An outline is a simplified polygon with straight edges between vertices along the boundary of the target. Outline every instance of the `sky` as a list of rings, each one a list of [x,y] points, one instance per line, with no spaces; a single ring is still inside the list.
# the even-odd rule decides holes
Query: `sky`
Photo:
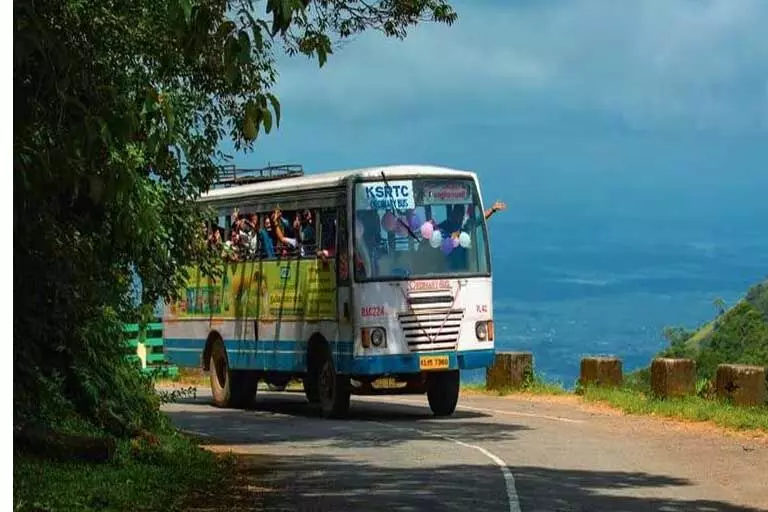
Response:
[[[253,154],[234,154],[236,165],[252,167],[281,163],[300,163],[309,172],[391,164],[434,164],[477,171],[485,201],[505,200],[510,210],[498,222],[589,222],[607,218],[661,228],[670,224],[730,226],[736,223],[768,226],[768,37],[768,0],[566,0],[464,1],[452,2],[460,18],[452,27],[428,24],[414,28],[403,42],[376,33],[363,34],[335,51],[324,68],[303,57],[279,57],[277,93],[284,111],[280,129],[260,139]]]

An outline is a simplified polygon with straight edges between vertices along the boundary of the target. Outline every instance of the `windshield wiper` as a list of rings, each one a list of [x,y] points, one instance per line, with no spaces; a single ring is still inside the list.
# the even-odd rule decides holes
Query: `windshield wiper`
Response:
[[[405,227],[410,236],[416,241],[419,242],[419,239],[409,225],[405,222],[399,217],[400,210],[395,208],[394,200],[390,208],[390,209],[395,216],[398,223]],[[381,175],[387,189],[391,191],[392,190],[385,175],[384,171],[381,171]]]

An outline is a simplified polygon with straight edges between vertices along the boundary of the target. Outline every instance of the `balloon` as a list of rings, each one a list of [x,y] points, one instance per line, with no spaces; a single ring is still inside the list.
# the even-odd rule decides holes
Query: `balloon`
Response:
[[[381,223],[383,228],[388,232],[393,231],[396,227],[397,221],[395,217],[391,212],[387,212],[382,218]]]
[[[444,238],[441,243],[440,248],[443,254],[447,256],[449,254],[453,251],[454,247],[453,243],[451,238]]]
[[[460,243],[459,241],[459,237],[451,237],[451,239],[453,247],[454,248],[458,247]]]
[[[442,235],[439,230],[433,232],[430,239],[430,243],[431,247],[436,248],[440,247],[442,243],[443,239],[442,240]]]
[[[459,236],[459,245],[464,248],[468,248],[471,244],[471,240],[470,235],[466,232],[461,232]]]
[[[356,219],[355,224],[355,233],[357,238],[361,238],[363,236],[364,232],[364,228],[363,223]]]
[[[413,213],[409,218],[409,225],[413,231],[415,231],[419,230],[421,225],[422,225],[422,221],[417,213]]]
[[[427,222],[423,223],[420,228],[420,232],[423,238],[426,239],[431,239],[432,236],[434,231],[434,228],[431,222],[427,221]]]

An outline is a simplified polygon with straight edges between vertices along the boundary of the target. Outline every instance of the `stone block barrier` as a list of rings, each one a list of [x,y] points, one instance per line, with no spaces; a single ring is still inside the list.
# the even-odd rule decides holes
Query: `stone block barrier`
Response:
[[[494,364],[486,371],[486,388],[490,390],[517,389],[523,387],[527,380],[533,373],[533,356],[531,352],[498,352],[495,357]]]
[[[758,366],[727,364],[720,364],[717,369],[715,387],[717,396],[731,401],[736,405],[748,406],[757,405],[762,405],[766,403],[766,368]]]
[[[659,398],[681,397],[695,394],[696,390],[696,365],[694,360],[690,359],[656,358],[652,361],[651,368],[651,388],[653,395]]]
[[[579,383],[583,386],[588,385],[592,385],[608,387],[619,387],[623,382],[622,362],[619,358],[610,356],[604,357],[584,357],[581,361]]]

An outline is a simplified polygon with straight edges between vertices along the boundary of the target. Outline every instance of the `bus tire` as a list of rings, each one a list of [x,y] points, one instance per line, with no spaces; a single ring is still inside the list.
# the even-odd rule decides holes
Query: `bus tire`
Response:
[[[346,416],[350,408],[351,388],[350,377],[347,375],[342,375],[336,372],[330,349],[326,346],[321,347],[321,353],[320,366],[317,383],[321,414],[325,418],[341,418]]]
[[[318,404],[320,400],[319,395],[317,379],[317,375],[312,373],[308,373],[302,380],[303,389],[307,400],[310,404]]]
[[[460,374],[459,370],[451,370],[440,372],[430,373],[427,378],[427,394],[430,407],[435,416],[449,416],[453,414],[456,408],[458,400],[460,384]]]
[[[255,372],[247,370],[233,370],[229,368],[227,355],[222,342],[218,341],[212,346],[210,360],[210,379],[213,402],[215,406],[223,408],[245,408],[252,404],[257,391],[258,379]]]

